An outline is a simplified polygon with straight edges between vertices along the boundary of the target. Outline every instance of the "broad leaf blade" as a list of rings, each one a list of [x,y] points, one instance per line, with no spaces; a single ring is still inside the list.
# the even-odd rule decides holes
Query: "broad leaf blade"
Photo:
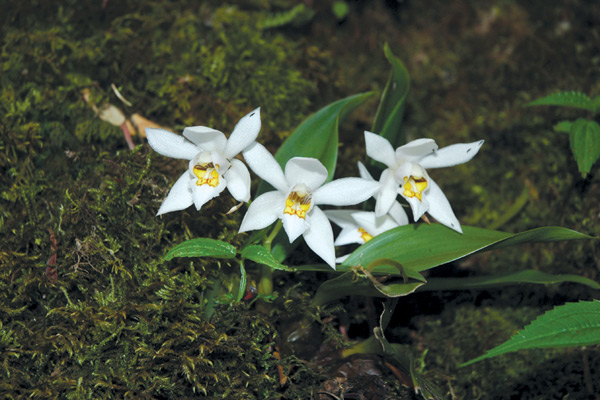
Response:
[[[593,165],[600,156],[600,127],[596,122],[583,119],[577,119],[572,125],[569,135],[571,148],[580,172],[584,178],[588,175]]]
[[[181,243],[172,248],[163,258],[168,261],[175,257],[202,257],[225,258],[233,258],[236,254],[236,248],[229,243],[218,240],[206,238],[195,238]]]
[[[281,270],[292,271],[292,269],[286,266],[281,264],[273,255],[268,249],[260,245],[250,245],[243,249],[241,253],[241,257],[269,267],[276,270]]]
[[[525,106],[556,106],[573,107],[583,109],[590,111],[595,111],[594,103],[586,94],[576,91],[564,91],[549,95],[525,104]]]
[[[554,308],[536,319],[506,342],[482,355],[461,365],[464,366],[502,354],[524,349],[559,347],[568,347],[592,345],[600,343],[600,301],[583,301],[575,303],[570,303]]]
[[[496,287],[504,285],[524,283],[543,284],[552,284],[568,282],[583,284],[595,289],[600,289],[600,284],[590,279],[581,276],[569,274],[562,274],[554,275],[545,273],[541,271],[528,269],[520,271],[493,275],[461,278],[430,278],[426,285],[419,287],[418,291],[460,290],[481,289],[492,287]]]
[[[404,136],[400,134],[400,130],[402,122],[406,98],[408,94],[410,85],[410,78],[407,70],[399,58],[394,55],[386,42],[384,46],[384,53],[388,61],[391,65],[391,72],[381,98],[373,124],[372,131],[379,134],[389,140],[394,147],[400,146],[406,142]]]
[[[467,226],[463,226],[463,234],[457,233],[440,224],[403,225],[377,236],[354,251],[337,270],[342,272],[350,270],[353,266],[360,265],[365,266],[377,259],[385,258],[394,260],[401,264],[406,270],[422,271],[456,260],[476,252],[492,250],[524,243],[546,242],[581,239],[590,239],[591,237],[569,229],[558,227],[546,227],[538,228],[516,234]],[[371,273],[399,275],[398,269],[390,266],[382,265],[373,269]]]

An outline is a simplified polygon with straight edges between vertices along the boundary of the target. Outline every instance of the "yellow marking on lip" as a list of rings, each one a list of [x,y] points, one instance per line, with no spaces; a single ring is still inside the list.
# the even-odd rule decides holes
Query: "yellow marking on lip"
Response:
[[[370,234],[364,229],[360,227],[359,226],[358,230],[361,235],[361,237],[364,241],[365,243],[373,239],[373,236]]]
[[[219,175],[217,169],[215,169],[219,167],[218,163],[216,166],[211,162],[203,164],[198,164],[193,167],[193,171],[194,175],[198,178],[196,182],[197,187],[206,184],[212,187],[218,186],[219,182]]]
[[[302,219],[306,219],[306,214],[310,208],[311,204],[311,194],[303,192],[301,193],[297,191],[292,191],[287,198],[285,203],[284,214],[295,215]]]
[[[417,178],[411,175],[410,177],[404,177],[405,184],[403,186],[404,190],[402,194],[408,198],[418,197],[416,198],[420,201],[422,201],[422,195],[423,191],[427,188],[428,184],[427,180],[423,177]]]

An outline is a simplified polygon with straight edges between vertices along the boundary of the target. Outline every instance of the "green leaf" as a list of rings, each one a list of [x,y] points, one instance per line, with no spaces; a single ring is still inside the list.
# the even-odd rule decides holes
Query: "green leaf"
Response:
[[[248,259],[257,263],[265,265],[273,269],[280,270],[293,271],[293,269],[281,264],[273,255],[268,249],[260,245],[250,245],[242,250],[241,255],[242,258]]]
[[[373,124],[372,131],[379,134],[389,140],[394,147],[404,144],[406,142],[404,135],[400,135],[400,129],[402,122],[406,98],[408,94],[410,85],[410,78],[406,68],[399,58],[394,55],[390,49],[387,43],[384,44],[384,53],[392,68],[385,88],[382,94]]]
[[[524,349],[568,347],[592,345],[600,343],[600,301],[582,301],[575,303],[569,303],[559,306],[537,318],[522,330],[516,333],[511,339],[481,356],[462,364],[461,367],[502,354]]]
[[[594,108],[595,110],[599,110],[600,108],[600,95],[599,95],[595,97],[594,97],[592,101],[593,101]]]
[[[585,178],[590,171],[593,165],[600,156],[600,126],[594,121],[582,119],[577,119],[572,125],[569,135],[571,148],[581,174]]]
[[[168,261],[175,257],[202,257],[225,258],[233,258],[236,254],[236,248],[229,243],[218,240],[206,238],[195,238],[181,243],[172,248],[163,258]]]
[[[338,149],[338,130],[340,121],[374,94],[374,91],[351,96],[328,105],[305,119],[284,142],[275,155],[276,159],[283,168],[289,159],[296,157],[311,157],[319,159],[328,170],[328,181],[332,179],[335,171]],[[259,188],[259,193],[263,192]]]
[[[332,11],[338,21],[340,21],[346,18],[349,12],[349,7],[346,1],[335,1],[332,5]]]
[[[564,120],[566,121],[561,121],[556,124],[553,128],[555,132],[570,133],[573,123],[572,121],[568,121]]]
[[[542,227],[515,234],[467,226],[463,226],[463,234],[457,233],[440,224],[419,224],[401,226],[381,234],[356,249],[336,270],[343,272],[350,270],[357,265],[368,265],[375,260],[385,258],[397,261],[407,270],[420,272],[455,260],[477,252],[491,250],[524,243],[546,242],[581,239],[590,239],[591,237],[569,229],[558,227]],[[374,268],[371,272],[375,274],[390,274],[398,276],[399,272],[395,267],[387,265],[381,265]]]
[[[594,112],[596,108],[593,101],[585,94],[577,91],[564,91],[549,95],[525,104],[525,106],[556,106],[573,107],[583,109]]]
[[[544,284],[552,284],[568,282],[583,284],[595,289],[600,289],[600,284],[590,279],[581,276],[569,274],[562,274],[554,275],[545,273],[541,271],[528,269],[520,271],[486,276],[459,278],[430,278],[426,284],[417,289],[420,291],[457,290],[482,289],[492,287],[497,287],[503,285],[523,283]]]

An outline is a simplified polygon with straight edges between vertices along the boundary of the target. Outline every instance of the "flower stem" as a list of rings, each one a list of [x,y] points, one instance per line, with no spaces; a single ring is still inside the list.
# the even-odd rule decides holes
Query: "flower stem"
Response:
[[[264,247],[271,251],[271,246],[272,242],[281,229],[282,227],[282,221],[279,219],[271,232],[265,239],[263,243]]]
[[[258,286],[258,291],[259,295],[271,295],[273,288],[273,272],[271,268],[265,265],[260,265],[260,278]],[[263,242],[264,247],[270,252],[272,242],[282,227],[282,223],[279,219],[275,226]],[[268,304],[260,300],[257,305],[259,310],[263,312],[268,313]]]

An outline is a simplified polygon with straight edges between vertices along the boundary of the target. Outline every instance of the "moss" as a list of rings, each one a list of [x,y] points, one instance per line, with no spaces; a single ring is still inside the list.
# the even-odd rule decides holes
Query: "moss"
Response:
[[[233,126],[246,109],[261,105],[266,115],[265,139],[280,140],[274,129],[289,130],[306,114],[314,87],[294,65],[302,55],[293,42],[258,28],[255,18],[234,7],[209,4],[178,4],[157,1],[143,5],[108,2],[106,9],[78,2],[40,3],[38,18],[14,1],[2,15],[2,33],[0,112],[4,115],[0,128],[0,231],[4,242],[0,258],[0,372],[4,378],[0,387],[2,398],[163,398],[190,397],[202,394],[216,398],[271,398],[280,391],[277,365],[309,371],[292,358],[275,359],[273,347],[277,336],[275,324],[245,305],[233,305],[225,283],[221,294],[212,298],[209,290],[238,275],[228,263],[208,259],[163,263],[160,258],[169,247],[191,237],[213,237],[239,245],[244,237],[236,234],[240,216],[221,217],[235,203],[231,198],[209,204],[201,213],[187,211],[155,219],[156,210],[184,164],[153,155],[145,145],[125,153],[121,130],[99,120],[81,98],[82,89],[90,88],[95,103],[110,101],[129,113],[137,111],[175,129],[187,125]],[[114,82],[134,106],[121,105],[108,88]],[[303,398],[304,387],[294,389],[295,398]],[[318,376],[312,371],[298,376]]]

